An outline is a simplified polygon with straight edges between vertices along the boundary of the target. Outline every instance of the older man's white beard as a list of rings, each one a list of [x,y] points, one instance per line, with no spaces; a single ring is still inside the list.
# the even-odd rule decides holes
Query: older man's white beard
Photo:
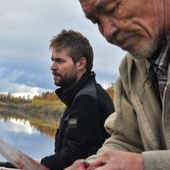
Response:
[[[145,55],[141,54],[142,53],[138,54],[139,53],[135,54],[137,53],[133,54],[135,53],[130,53],[133,59],[138,60],[146,60],[152,56],[153,55],[146,54],[145,52]]]
[[[158,41],[156,41],[153,45],[153,42],[147,42],[145,47],[141,48],[140,50],[132,51],[133,52],[129,51],[129,52],[132,56],[134,59],[139,60],[146,60],[152,57],[156,50],[157,50],[159,42],[158,44]]]

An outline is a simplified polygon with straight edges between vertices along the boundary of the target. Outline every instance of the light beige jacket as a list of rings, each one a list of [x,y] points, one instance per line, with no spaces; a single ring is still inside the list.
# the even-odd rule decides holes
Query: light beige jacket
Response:
[[[109,148],[133,152],[142,153],[144,161],[144,170],[170,170],[170,104],[170,70],[169,68],[167,85],[164,94],[163,99],[162,110],[153,90],[147,72],[146,65],[146,61],[133,60],[131,56],[128,54],[123,60],[121,64],[119,69],[120,75],[116,83],[116,87],[114,96],[114,100],[115,108],[116,112],[109,116],[105,123],[106,130],[108,131],[111,136],[110,138],[106,140],[101,149],[99,149],[98,154]],[[91,162],[97,155],[92,156],[87,159]]]

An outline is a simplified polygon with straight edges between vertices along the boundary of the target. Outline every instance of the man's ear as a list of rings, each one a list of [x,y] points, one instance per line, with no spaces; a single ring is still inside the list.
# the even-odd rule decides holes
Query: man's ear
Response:
[[[85,57],[82,57],[78,62],[78,67],[81,71],[82,70],[86,68],[87,60]]]

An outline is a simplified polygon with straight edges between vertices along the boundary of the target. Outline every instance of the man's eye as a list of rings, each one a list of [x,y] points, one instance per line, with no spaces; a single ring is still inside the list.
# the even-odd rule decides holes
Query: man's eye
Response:
[[[59,63],[63,63],[65,61],[61,60],[56,61]]]
[[[62,60],[57,58],[55,59],[56,58],[52,59],[51,58],[52,62],[54,62],[61,63],[65,61]]]
[[[56,62],[61,63],[65,63],[65,60],[61,59],[57,59]]]
[[[115,14],[116,13],[118,9],[118,5],[115,6],[115,7],[110,10],[106,11],[107,16],[108,15]]]

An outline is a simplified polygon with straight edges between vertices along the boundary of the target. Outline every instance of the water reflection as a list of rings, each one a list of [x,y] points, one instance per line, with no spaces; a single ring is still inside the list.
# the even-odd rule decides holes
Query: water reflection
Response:
[[[7,118],[0,118],[0,139],[8,143],[16,148],[22,152],[35,159],[40,159],[45,156],[48,155],[52,154],[54,151],[54,137],[43,133],[34,126],[31,126],[29,120],[11,118],[5,119]],[[6,160],[0,153],[0,162],[2,162],[6,161]],[[47,129],[50,127],[46,126]]]
[[[0,121],[1,125],[0,126],[1,126],[1,130],[5,132],[6,131],[14,133],[20,133],[29,134],[40,133],[34,128],[36,127],[31,127],[31,126],[28,120],[20,119],[11,118],[5,119],[6,118],[1,118]]]

